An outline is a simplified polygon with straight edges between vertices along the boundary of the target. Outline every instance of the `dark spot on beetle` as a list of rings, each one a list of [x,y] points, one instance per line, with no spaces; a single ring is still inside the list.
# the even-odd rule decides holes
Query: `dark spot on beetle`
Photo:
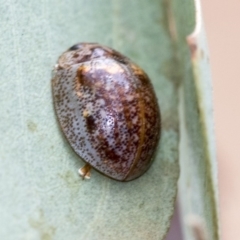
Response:
[[[94,116],[89,115],[91,116],[87,116],[86,119],[86,125],[89,132],[92,133],[97,127],[95,123],[95,121],[93,117]]]
[[[148,75],[140,74],[138,75],[137,75],[139,79],[143,85],[148,85],[149,84],[149,80],[147,76]]]
[[[128,64],[129,60],[128,62],[128,59],[118,52],[117,51],[113,51],[110,55],[110,57],[123,64]]]
[[[87,67],[83,65],[78,69],[77,74],[77,79],[81,86],[83,86],[83,91],[86,93],[91,93],[92,88],[95,83],[90,80],[93,80],[89,78],[89,73],[87,68],[85,68]],[[98,77],[101,77],[101,75],[98,75]]]
[[[83,44],[80,43],[76,44],[69,48],[68,51],[74,51],[80,49],[82,45]]]
[[[82,58],[78,60],[77,63],[80,63],[88,61],[91,59],[91,53],[87,54],[81,57]]]
[[[60,94],[57,94],[56,93],[55,98],[57,102],[61,102],[62,100],[62,98]]]
[[[80,42],[82,43],[78,43],[69,48],[68,51],[73,51],[77,50],[81,48],[84,48],[89,47],[89,49],[94,48],[99,44],[95,43],[92,43]]]
[[[79,56],[78,52],[77,54],[76,52],[73,56],[73,58],[78,58]]]
[[[115,161],[116,162],[120,160],[118,155],[116,154],[114,150],[109,148],[109,146],[106,146],[106,151],[105,149],[106,156],[107,158]]]

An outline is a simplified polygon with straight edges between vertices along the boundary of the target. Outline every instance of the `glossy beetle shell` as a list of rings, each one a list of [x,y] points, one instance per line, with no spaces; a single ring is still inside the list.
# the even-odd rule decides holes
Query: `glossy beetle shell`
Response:
[[[157,147],[160,136],[160,113],[156,97],[151,83],[146,73],[129,59],[113,49],[94,43],[80,43],[75,45],[61,55],[56,66],[52,83],[54,102],[56,113],[62,130],[71,146],[80,157],[94,168],[105,175],[116,180],[123,181],[127,181],[132,180],[140,176],[148,169],[152,162],[154,153]]]

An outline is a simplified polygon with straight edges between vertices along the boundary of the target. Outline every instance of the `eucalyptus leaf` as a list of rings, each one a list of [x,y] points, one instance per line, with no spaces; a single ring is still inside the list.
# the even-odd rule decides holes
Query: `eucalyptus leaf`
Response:
[[[189,69],[186,73],[180,92],[180,116],[181,128],[180,157],[181,175],[179,183],[179,193],[182,212],[182,221],[183,225],[184,239],[189,240],[219,240],[218,215],[218,200],[217,171],[213,125],[212,91],[208,52],[202,18],[200,0],[195,0],[196,8],[196,23],[195,30],[186,38],[191,54],[191,64]]]
[[[1,135],[0,156],[0,193],[0,239],[12,240],[23,239],[59,240],[63,239],[76,240],[83,239],[92,240],[99,239],[110,240],[129,239],[134,240],[163,239],[167,232],[173,212],[177,191],[177,183],[179,175],[179,122],[178,111],[179,99],[178,94],[182,84],[192,86],[191,57],[185,38],[193,29],[195,16],[193,0],[154,0],[150,1],[140,0],[88,0],[59,1],[55,0],[31,1],[10,1],[0,3],[1,33],[0,37],[1,53],[0,63],[1,75],[0,101],[1,107],[0,130]],[[158,98],[162,116],[162,130],[161,141],[153,166],[141,177],[131,182],[123,183],[112,180],[93,170],[91,180],[82,181],[76,170],[85,164],[73,151],[61,133],[54,113],[51,90],[51,71],[61,53],[77,42],[97,42],[114,48],[132,59],[147,72],[154,85]],[[201,123],[191,120],[191,124],[202,134]],[[186,96],[187,101],[192,101],[196,96]],[[214,228],[211,217],[206,221]]]

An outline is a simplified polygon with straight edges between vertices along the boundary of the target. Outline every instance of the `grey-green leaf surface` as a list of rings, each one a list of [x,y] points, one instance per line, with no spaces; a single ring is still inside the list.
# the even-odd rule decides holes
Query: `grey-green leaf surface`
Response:
[[[212,91],[208,52],[201,14],[200,0],[195,0],[196,4],[196,23],[195,30],[186,38],[191,54],[191,64],[188,73],[186,73],[180,92],[180,120],[181,126],[180,159],[181,175],[179,183],[179,192],[181,207],[182,223],[184,235],[184,239],[189,240],[219,240],[218,217],[218,208],[217,201],[218,197],[217,184],[217,171],[214,140],[212,101]]]
[[[109,0],[37,1],[10,1],[0,3],[1,34],[0,39],[1,50],[0,67],[1,71],[0,82],[0,102],[1,106],[0,131],[1,135],[0,156],[0,193],[0,238],[8,240],[23,239],[60,240],[64,239],[74,240],[85,239],[89,240],[148,239],[164,239],[170,223],[177,191],[177,182],[179,174],[178,151],[179,141],[178,92],[185,78],[190,79],[193,75],[191,71],[190,53],[184,38],[193,30],[194,20],[194,5],[192,0],[179,1],[175,0]],[[71,149],[60,130],[54,113],[51,90],[51,71],[59,55],[71,45],[82,42],[97,42],[114,48],[131,58],[143,68],[151,78],[157,93],[162,115],[162,132],[161,141],[155,161],[149,171],[140,178],[128,183],[115,182],[93,170],[91,180],[82,181],[76,170],[85,164]],[[191,123],[200,131],[199,124]],[[196,96],[189,96],[190,100]]]

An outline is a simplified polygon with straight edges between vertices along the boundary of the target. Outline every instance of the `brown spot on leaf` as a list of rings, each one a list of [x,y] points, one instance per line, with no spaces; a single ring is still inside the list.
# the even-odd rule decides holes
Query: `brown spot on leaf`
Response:
[[[37,130],[37,123],[36,125],[33,121],[29,120],[27,123],[28,130],[32,132],[36,132]]]

